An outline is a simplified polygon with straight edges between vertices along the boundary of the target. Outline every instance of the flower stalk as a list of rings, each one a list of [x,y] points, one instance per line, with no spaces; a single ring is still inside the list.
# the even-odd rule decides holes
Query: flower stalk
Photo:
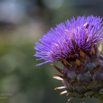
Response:
[[[98,99],[99,103],[103,103],[103,95],[102,97],[98,97]]]

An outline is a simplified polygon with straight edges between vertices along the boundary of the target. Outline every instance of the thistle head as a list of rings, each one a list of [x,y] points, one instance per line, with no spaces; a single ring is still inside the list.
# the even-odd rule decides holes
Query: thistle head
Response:
[[[91,15],[92,16],[84,17],[86,16],[79,17],[78,16],[76,21],[75,18],[74,18],[58,25],[53,29],[53,28],[46,34],[39,40],[40,42],[41,43],[36,43],[36,47],[35,48],[37,51],[35,55],[33,55],[40,58],[36,60],[44,60],[45,62],[37,65],[41,65],[45,63],[50,62],[52,63],[56,61],[60,61],[64,66],[63,70],[57,67],[53,64],[51,64],[55,69],[59,71],[62,75],[57,74],[54,78],[62,81],[64,85],[65,86],[55,88],[55,90],[58,89],[66,89],[60,94],[68,93],[66,94],[71,96],[71,97],[68,101],[68,102],[73,98],[82,98],[82,103],[87,96],[93,97],[91,96],[93,96],[97,98],[100,96],[103,91],[103,82],[102,84],[103,79],[102,74],[103,76],[103,58],[102,56],[98,54],[97,44],[101,42],[103,39],[103,30],[102,23],[103,25],[102,18],[98,17],[95,17]]]

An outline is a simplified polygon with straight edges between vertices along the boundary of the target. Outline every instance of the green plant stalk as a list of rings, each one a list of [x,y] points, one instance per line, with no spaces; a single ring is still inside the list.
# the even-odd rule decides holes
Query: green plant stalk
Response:
[[[101,97],[99,97],[98,100],[100,103],[103,103],[103,96]]]

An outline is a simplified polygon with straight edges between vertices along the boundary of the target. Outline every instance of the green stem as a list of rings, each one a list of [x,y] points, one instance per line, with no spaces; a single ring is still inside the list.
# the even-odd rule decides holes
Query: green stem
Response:
[[[99,97],[98,100],[100,103],[103,103],[103,97]]]

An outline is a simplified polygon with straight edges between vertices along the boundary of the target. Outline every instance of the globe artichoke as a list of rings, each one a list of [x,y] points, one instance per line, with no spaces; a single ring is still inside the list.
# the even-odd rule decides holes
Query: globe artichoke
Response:
[[[35,55],[33,56],[39,57],[41,58],[36,60],[45,60],[45,62],[43,63],[37,64],[40,65],[50,62],[53,67],[61,73],[61,75],[57,74],[53,78],[60,80],[63,82],[64,86],[60,87],[56,87],[55,90],[59,89],[63,89],[65,90],[59,94],[62,94],[66,93],[72,97],[69,100],[68,98],[68,102],[73,98],[82,98],[82,102],[84,102],[85,98],[89,96],[92,97],[92,96],[96,98],[101,97],[102,97],[103,91],[103,56],[99,54],[98,47],[97,49],[97,44],[101,43],[103,38],[103,30],[102,23],[103,25],[102,18],[98,17],[94,17],[92,14],[91,16],[85,17],[86,16],[79,17],[78,16],[76,21],[75,18],[74,18],[58,25],[53,29],[52,27],[51,30],[44,35],[43,36],[39,41],[42,43],[36,43],[36,47],[35,48],[37,51]],[[64,68],[62,69],[59,68],[52,63],[57,61],[59,61],[63,64]]]

